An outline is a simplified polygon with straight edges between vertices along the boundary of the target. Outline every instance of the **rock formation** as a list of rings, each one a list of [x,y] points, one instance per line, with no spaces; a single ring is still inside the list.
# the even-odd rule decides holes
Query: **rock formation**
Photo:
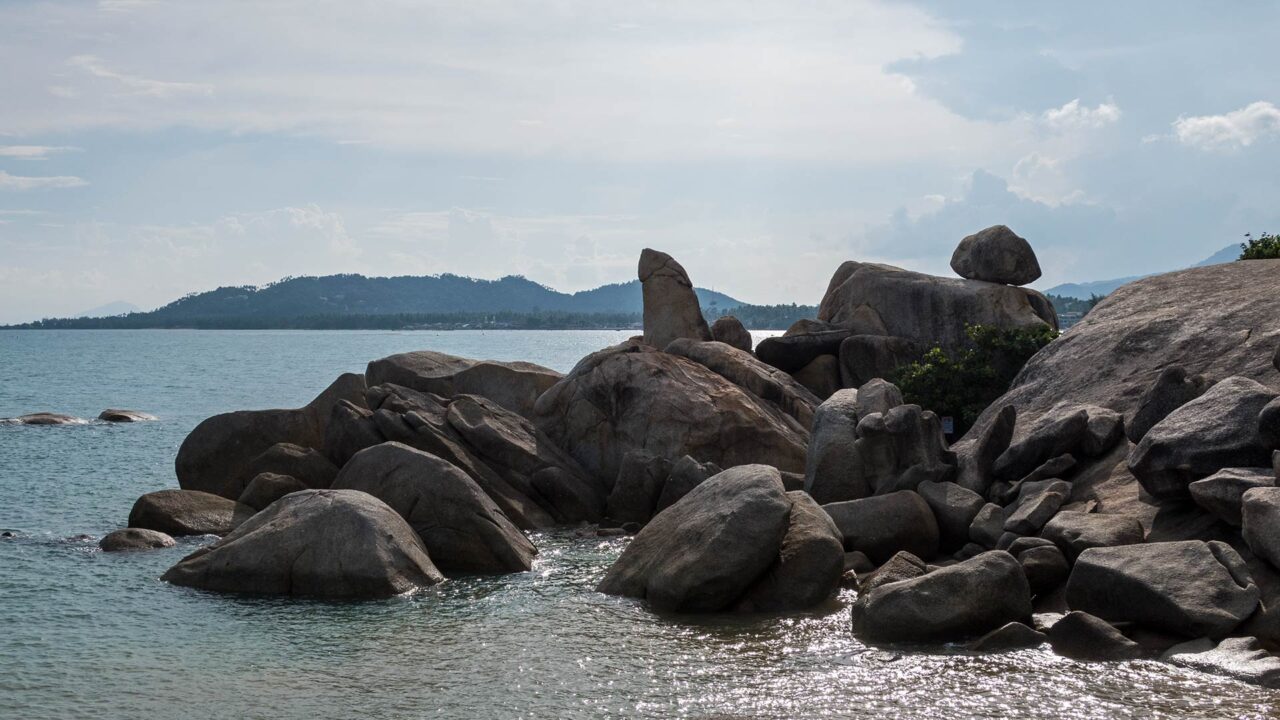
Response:
[[[710,328],[712,339],[718,342],[722,342],[745,352],[752,352],[754,343],[753,339],[750,333],[737,318],[731,315],[726,315],[716,319]]]
[[[563,376],[555,371],[529,362],[504,362],[463,358],[432,351],[417,351],[389,356],[369,363],[365,375],[369,387],[386,384],[392,384],[444,397],[453,397],[459,393],[486,396],[506,409],[528,417],[537,398]]]
[[[696,293],[683,267],[667,254],[647,248],[641,252],[638,268],[638,277],[642,284],[644,341],[655,348],[662,349],[678,338],[687,338],[700,341],[712,341],[712,334],[703,316]]]
[[[996,225],[964,238],[954,251],[950,264],[952,268],[961,278],[1013,285],[1026,285],[1041,277],[1041,270],[1034,252],[1028,242],[1003,225]]]

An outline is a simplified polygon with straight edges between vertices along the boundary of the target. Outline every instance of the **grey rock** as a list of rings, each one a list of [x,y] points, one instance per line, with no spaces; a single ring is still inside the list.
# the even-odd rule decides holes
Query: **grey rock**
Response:
[[[858,594],[850,608],[853,633],[858,636],[863,636],[863,624],[866,606],[872,591],[882,586],[923,576],[930,571],[925,562],[909,552],[901,551],[879,566],[859,576],[854,587]]]
[[[1022,440],[1013,443],[997,460],[993,468],[994,477],[1012,482],[1025,477],[1047,460],[1073,452],[1080,444],[1088,430],[1088,411],[1086,407],[1076,404],[1063,404],[1042,416]]]
[[[1121,414],[1108,408],[1096,406],[1087,406],[1088,420],[1085,433],[1080,443],[1079,450],[1084,456],[1094,458],[1103,456],[1125,437],[1124,432],[1124,419]]]
[[[645,342],[658,349],[666,348],[676,338],[689,338],[700,341],[712,340],[712,334],[702,314],[697,296],[685,269],[668,254],[646,248],[642,251],[638,266],[638,277],[642,284],[644,337]]]
[[[127,525],[131,527],[158,531],[174,536],[205,535],[226,535],[254,514],[254,509],[217,495],[194,490],[166,489],[145,494],[136,501],[130,512]]]
[[[672,464],[670,473],[662,487],[655,509],[655,513],[661,511],[674,504],[707,479],[722,472],[722,468],[711,462],[702,463],[687,455]]]
[[[307,489],[306,485],[292,476],[272,473],[261,473],[251,480],[237,501],[257,511],[261,511],[277,500],[291,493]]]
[[[920,495],[912,491],[900,491],[884,495],[822,505],[840,530],[846,550],[864,552],[873,562],[882,563],[903,550],[924,558],[932,557],[938,551],[939,533],[937,523],[929,506]]]
[[[380,500],[403,517],[418,535],[437,567],[446,572],[477,573],[521,572],[530,569],[537,550],[470,477],[442,459],[399,443],[389,442],[361,451],[343,469],[333,484],[334,489],[363,491]]]
[[[754,342],[751,334],[735,316],[725,315],[717,319],[710,327],[712,339],[718,342],[722,342],[743,351],[752,352]]]
[[[211,492],[232,499],[238,497],[245,485],[256,473],[245,476],[247,463],[278,443],[286,443],[314,449],[323,447],[328,423],[333,405],[344,398],[357,405],[364,405],[365,383],[363,376],[355,374],[344,374],[304,408],[286,410],[239,411],[212,416],[195,427],[182,443],[174,463],[179,485],[184,489]]]
[[[1175,410],[1202,395],[1209,385],[1204,377],[1199,375],[1189,375],[1184,367],[1176,365],[1166,368],[1160,373],[1152,384],[1143,394],[1131,419],[1126,426],[1127,438],[1134,443],[1139,443],[1149,430]]]
[[[876,413],[887,413],[894,408],[904,404],[903,396],[899,388],[886,380],[879,378],[872,378],[858,387],[856,398],[857,413],[858,417],[864,417]]]
[[[1047,523],[1041,532],[1041,536],[1051,541],[1061,549],[1069,560],[1074,562],[1081,553],[1090,548],[1123,546],[1142,543],[1145,537],[1142,525],[1134,518],[1121,515],[1063,511],[1058,513]]]
[[[949,642],[981,635],[1009,623],[1029,618],[1032,612],[1030,591],[1024,573],[1015,559],[1004,551],[991,551],[957,564],[933,570],[917,578],[882,585],[870,591],[859,622],[855,626],[867,640],[874,642]]]
[[[1017,558],[1023,552],[1030,549],[1040,547],[1056,547],[1053,542],[1044,538],[1032,536],[1020,536],[1010,542],[1008,546],[1001,549],[1005,549]]]
[[[787,496],[776,468],[760,465],[744,465],[724,471],[702,483],[681,500],[661,513],[639,532],[607,572],[597,589],[607,594],[645,599],[656,609],[674,611],[718,611],[732,606],[776,561],[790,522],[792,500]]]
[[[333,405],[323,440],[324,455],[339,469],[359,451],[381,443],[386,440],[379,430],[372,411],[368,408],[344,399],[337,402]]]
[[[1069,576],[1071,568],[1062,552],[1055,545],[1046,545],[1020,549],[1016,556],[1027,578],[1033,596],[1040,596],[1046,594],[1060,586]]]
[[[986,497],[993,481],[993,470],[996,460],[1009,448],[1014,432],[1017,412],[1013,406],[1005,406],[973,440],[951,446],[958,460],[957,484]]]
[[[1014,621],[992,631],[974,641],[970,642],[967,646],[969,650],[986,653],[1003,652],[1037,647],[1047,641],[1047,636],[1022,622]]]
[[[1191,668],[1199,671],[1229,677],[1240,681],[1273,689],[1280,688],[1280,659],[1266,651],[1256,637],[1234,637],[1225,639],[1215,645],[1211,640],[1205,639],[1196,640],[1173,647],[1161,658],[1175,665]]]
[[[1258,430],[1261,443],[1268,450],[1280,449],[1280,397],[1277,397],[1267,404],[1259,414],[1258,423]]]
[[[1221,637],[1227,635],[1258,608],[1260,594],[1240,556],[1225,543],[1190,540],[1087,549],[1078,556],[1067,584],[1066,593],[1068,605],[1111,622],[1133,622],[1155,630],[1190,637]]]
[[[625,455],[607,505],[606,515],[615,522],[630,522],[647,523],[653,516],[661,493],[672,468],[671,460],[643,451],[632,451]]]
[[[1129,469],[1152,496],[1159,498],[1187,497],[1189,483],[1228,467],[1254,467],[1266,464],[1270,453],[1262,446],[1256,421],[1263,407],[1280,394],[1249,378],[1234,376],[1220,381],[1198,398],[1180,407],[1154,426],[1130,454]]]
[[[850,328],[837,325],[802,320],[793,325],[784,335],[765,339],[756,345],[756,355],[764,362],[774,367],[790,373],[798,372],[821,355],[838,355],[842,341],[850,335]]]
[[[1005,512],[1002,507],[993,503],[987,503],[979,511],[970,526],[969,534],[972,541],[986,548],[995,548],[1004,531]]]
[[[1243,539],[1254,553],[1275,568],[1280,568],[1280,487],[1263,487],[1249,489],[1243,493],[1241,509]]]
[[[415,532],[393,510],[369,494],[348,490],[306,490],[286,497],[239,527],[233,534],[186,557],[161,577],[172,584],[225,592],[343,598],[388,597],[443,581]]]
[[[751,354],[719,342],[702,342],[680,337],[665,348],[665,352],[686,358],[703,366],[757,397],[771,403],[793,418],[804,428],[808,428],[813,424],[813,413],[822,400],[789,374],[764,363]]]
[[[856,430],[859,419],[860,390],[843,389],[820,404],[815,413],[806,459],[804,489],[820,503],[860,498],[871,494],[872,490],[858,469],[860,457],[856,448]]]
[[[106,552],[128,551],[172,547],[176,545],[176,541],[168,534],[152,530],[140,528],[124,528],[110,533],[103,537],[98,546]]]
[[[1228,524],[1237,527],[1242,526],[1242,501],[1244,493],[1252,488],[1275,487],[1276,477],[1269,468],[1226,468],[1204,479],[1189,483],[1188,488],[1193,500],[1201,507]]]
[[[119,409],[105,409],[98,415],[98,419],[106,422],[119,423],[154,421],[159,418],[151,414],[135,410]]]
[[[917,486],[917,492],[928,504],[936,519],[940,534],[941,548],[946,549],[956,549],[970,541],[969,529],[975,517],[986,503],[983,497],[954,483],[946,482],[939,483],[926,481]]]
[[[852,486],[864,485],[877,495],[903,489],[913,489],[924,480],[940,481],[952,479],[955,471],[955,456],[947,448],[939,418],[930,411],[925,411],[916,405],[900,405],[883,414],[874,413],[860,418],[856,431],[858,436],[855,446],[858,462],[853,465],[855,480],[850,482]]]
[[[562,375],[554,370],[528,362],[505,362],[464,358],[433,351],[416,351],[394,355],[369,362],[365,374],[369,387],[391,384],[447,398],[460,394],[478,395],[491,399],[510,411],[528,417],[538,397],[561,379]]]
[[[237,498],[241,496],[251,481],[260,474],[267,473],[293,476],[309,488],[320,489],[329,487],[338,473],[338,468],[323,454],[317,450],[289,443],[277,443],[249,460],[244,464],[241,476],[230,481],[224,486],[224,490]]]
[[[842,388],[842,381],[839,360],[835,354],[822,354],[793,374],[795,380],[814,394],[819,400],[824,400]]]
[[[6,418],[0,419],[0,424],[10,424],[39,426],[72,425],[84,424],[88,421],[81,418],[65,414],[48,412],[36,412],[12,418]]]
[[[830,518],[812,498],[799,490],[787,493],[792,502],[788,527],[781,544],[778,556],[768,570],[749,588],[738,602],[736,610],[746,612],[782,612],[806,609],[826,601],[837,591],[844,568],[844,552],[840,533]]]
[[[848,336],[839,344],[838,353],[842,384],[847,387],[859,387],[873,380],[890,377],[897,369],[919,359],[926,348],[921,343],[905,338],[880,334],[858,334]]]
[[[1086,661],[1113,661],[1138,659],[1143,653],[1141,647],[1135,642],[1127,638],[1105,620],[1085,612],[1073,611],[1056,621],[1048,630],[1047,635],[1053,650],[1058,654],[1071,659]]]
[[[1068,496],[1058,489],[1047,487],[1019,501],[1015,509],[1005,520],[1004,530],[1022,535],[1036,534],[1057,512]]]
[[[859,551],[855,551],[845,553],[843,567],[846,572],[853,571],[860,574],[870,572],[875,569],[875,566],[865,554]],[[924,563],[921,563],[922,568]]]
[[[954,251],[950,264],[952,269],[963,278],[1012,285],[1026,285],[1041,277],[1041,270],[1034,252],[1028,242],[1003,225],[996,225],[964,238]]]

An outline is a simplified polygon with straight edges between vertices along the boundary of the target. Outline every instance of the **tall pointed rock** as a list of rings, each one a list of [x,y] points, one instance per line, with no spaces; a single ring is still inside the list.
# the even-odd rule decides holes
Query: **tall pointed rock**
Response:
[[[689,338],[701,341],[710,341],[712,337],[708,326],[702,314],[696,294],[684,268],[670,256],[661,252],[646,248],[642,251],[638,268],[638,277],[642,284],[644,339],[645,343],[662,350],[673,340],[680,338]]]

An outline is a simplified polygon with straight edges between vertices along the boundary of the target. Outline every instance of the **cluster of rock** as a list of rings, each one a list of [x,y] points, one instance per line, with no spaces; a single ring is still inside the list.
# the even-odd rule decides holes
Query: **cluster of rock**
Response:
[[[10,418],[0,418],[0,425],[21,425],[40,426],[63,425],[82,425],[90,423],[86,419],[62,413],[48,412],[37,412]],[[96,417],[99,421],[111,423],[125,423],[151,421],[158,419],[153,415],[141,411],[117,409],[105,409]]]

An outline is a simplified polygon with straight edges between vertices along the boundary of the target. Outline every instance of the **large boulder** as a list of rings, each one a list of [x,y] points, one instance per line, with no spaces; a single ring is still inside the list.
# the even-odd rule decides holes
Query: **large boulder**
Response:
[[[173,536],[206,535],[226,535],[254,514],[255,509],[223,497],[195,490],[167,489],[144,494],[136,501],[129,514],[128,527],[158,531]]]
[[[1041,530],[1040,536],[1056,544],[1072,562],[1085,550],[1098,547],[1112,547],[1143,543],[1145,531],[1139,521],[1129,516],[1069,511],[1064,511],[1056,514]]]
[[[365,406],[365,381],[362,375],[345,373],[305,407],[297,409],[279,410],[237,411],[213,416],[196,426],[182,443],[174,463],[179,485],[184,489],[215,493],[231,499],[237,498],[252,475],[245,477],[246,467],[250,461],[278,443],[288,443],[306,448],[318,449],[323,447],[329,419],[334,404],[345,399],[358,406]]]
[[[896,336],[855,334],[844,339],[840,344],[838,354],[842,384],[847,387],[858,387],[877,378],[883,379],[891,377],[898,368],[918,360],[927,348],[922,342]]]
[[[416,351],[389,356],[369,363],[365,375],[370,387],[389,383],[448,398],[462,393],[487,397],[510,411],[526,416],[530,414],[537,398],[562,377],[560,373],[545,367],[523,361],[509,362],[463,358],[433,351]]]
[[[732,607],[755,582],[776,562],[791,519],[793,500],[787,496],[777,469],[762,465],[744,465],[724,471],[704,482],[675,504],[658,515],[637,534],[597,587],[601,593],[645,599],[656,609],[674,611],[717,611]]]
[[[739,319],[731,315],[724,315],[714,321],[709,329],[713,340],[724,343],[743,351],[752,352],[754,342],[752,336]]]
[[[537,551],[519,529],[513,525],[492,500],[462,471],[440,458],[399,443],[389,442],[359,452],[349,461],[333,484],[334,489],[362,491],[374,496],[401,515],[419,536],[436,565],[445,572],[480,573],[522,572],[530,569]]]
[[[1017,561],[1005,551],[991,551],[954,565],[934,570],[916,578],[881,585],[870,591],[855,627],[865,639],[875,642],[951,642],[985,634],[1008,623],[1030,619],[1032,611],[1030,590],[1025,576]]]
[[[967,325],[984,325],[1007,329],[1058,326],[1052,306],[1034,291],[985,281],[937,277],[885,265],[849,261],[837,269],[819,306],[818,320],[851,328],[857,318],[871,310],[880,318],[886,331],[880,334],[901,338],[924,349],[936,346],[951,350],[967,347],[969,341],[966,330]]]
[[[1258,430],[1260,439],[1263,446],[1268,449],[1280,449],[1280,397],[1276,397],[1259,413],[1258,424]]]
[[[1245,541],[1254,554],[1271,564],[1272,568],[1280,568],[1280,487],[1263,487],[1250,489],[1243,493],[1241,509],[1242,525],[1242,535]]]
[[[712,334],[703,316],[695,290],[684,268],[670,256],[665,253],[646,248],[641,253],[638,268],[638,276],[642,286],[644,338],[645,342],[658,349],[664,348],[677,338],[689,338],[701,341],[712,341]]]
[[[228,496],[240,497],[253,479],[264,473],[292,476],[310,489],[323,489],[329,487],[340,469],[318,450],[289,443],[277,443],[246,462],[240,477],[231,480],[223,487]]]
[[[1190,637],[1224,637],[1253,613],[1259,604],[1260,594],[1242,558],[1226,543],[1190,540],[1087,549],[1079,555],[1067,583],[1066,597],[1069,608],[1090,613],[1110,622],[1132,622],[1158,631]]]
[[[673,459],[688,455],[702,462],[710,461],[724,467],[761,462],[789,472],[803,471],[809,430],[780,409],[696,362],[633,341],[587,355],[565,378],[540,398],[535,410],[534,423],[560,447],[564,448],[590,475],[611,480],[616,477],[624,454],[639,448],[659,456]]]
[[[748,612],[780,612],[806,609],[827,600],[837,591],[843,571],[844,557],[841,534],[830,518],[814,500],[801,490],[786,493],[792,502],[788,528],[773,564],[746,592],[737,604],[737,610]]]
[[[1005,406],[977,436],[953,445],[951,449],[957,457],[957,484],[982,496],[987,496],[993,482],[993,469],[998,458],[1009,448],[1016,425],[1016,410],[1011,406]]]
[[[1175,365],[1165,368],[1157,377],[1152,385],[1143,393],[1131,418],[1126,424],[1126,435],[1132,443],[1139,443],[1149,430],[1175,410],[1202,395],[1209,385],[1202,375],[1189,375],[1184,367]]]
[[[846,550],[863,552],[876,564],[884,563],[899,551],[906,551],[918,557],[929,558],[938,553],[939,529],[934,515],[927,502],[917,492],[905,490],[884,495],[822,505],[840,531]]]
[[[814,414],[811,437],[806,458],[804,489],[820,504],[863,497],[872,493],[856,468],[861,463],[856,446],[856,430],[859,419],[859,390],[843,389],[820,404]]]
[[[1193,500],[1201,507],[1228,524],[1237,527],[1242,525],[1242,505],[1244,493],[1254,488],[1268,488],[1276,486],[1276,477],[1269,468],[1226,468],[1204,479],[1189,483],[1188,488]]]
[[[109,533],[100,540],[99,547],[105,552],[113,552],[163,548],[176,546],[176,542],[170,535],[158,531],[140,528],[124,528]]]
[[[809,428],[813,422],[814,411],[822,401],[817,396],[789,374],[762,362],[749,353],[719,342],[705,342],[681,338],[674,341],[666,347],[665,352],[686,358],[705,367],[759,398],[773,404],[796,420],[802,427]]]
[[[1003,225],[996,225],[964,238],[954,251],[950,264],[952,269],[962,278],[1014,285],[1026,285],[1041,277],[1041,269],[1035,254],[1028,242]]]
[[[718,474],[724,470],[714,463],[706,462],[699,462],[686,454],[672,465],[670,473],[663,484],[655,509],[655,513],[659,512],[676,503],[696,487],[709,478]]]
[[[333,405],[323,441],[324,454],[337,468],[341,468],[355,454],[361,450],[381,443],[386,440],[381,433],[370,409],[346,400],[341,400]]]
[[[850,336],[850,328],[829,324],[802,320],[793,325],[784,335],[764,339],[757,345],[756,354],[765,363],[790,373],[798,372],[822,355],[837,355],[842,341]]]
[[[849,482],[850,487],[865,486],[871,493],[881,494],[902,489],[915,489],[922,480],[938,481],[951,479],[955,470],[955,456],[947,449],[940,419],[931,411],[922,410],[918,405],[900,405],[884,413],[874,413],[861,417],[856,429],[858,437],[854,448],[858,460],[853,466],[854,476]]]
[[[1023,438],[1011,444],[997,459],[992,469],[995,478],[1011,482],[1024,478],[1046,462],[1054,458],[1069,454],[1079,447],[1088,433],[1089,412],[1087,407],[1072,403],[1063,403],[1039,417]]]
[[[162,579],[173,584],[223,592],[309,596],[328,598],[387,597],[441,582],[444,578],[434,566],[419,538],[398,514],[374,496],[350,490],[307,490],[285,497],[224,538],[189,555],[165,573]]]
[[[945,549],[956,550],[970,541],[969,529],[973,521],[986,502],[983,497],[972,491],[950,482],[937,482],[925,481],[918,485],[917,492],[927,503],[935,516],[940,534],[941,546]]]
[[[1271,451],[1263,446],[1258,431],[1258,418],[1262,409],[1280,394],[1250,378],[1234,376],[1220,381],[1199,397],[1172,412],[1149,431],[1130,456],[1129,469],[1151,495],[1160,498],[1186,496],[1191,482],[1208,476],[1224,468],[1265,466]]]

